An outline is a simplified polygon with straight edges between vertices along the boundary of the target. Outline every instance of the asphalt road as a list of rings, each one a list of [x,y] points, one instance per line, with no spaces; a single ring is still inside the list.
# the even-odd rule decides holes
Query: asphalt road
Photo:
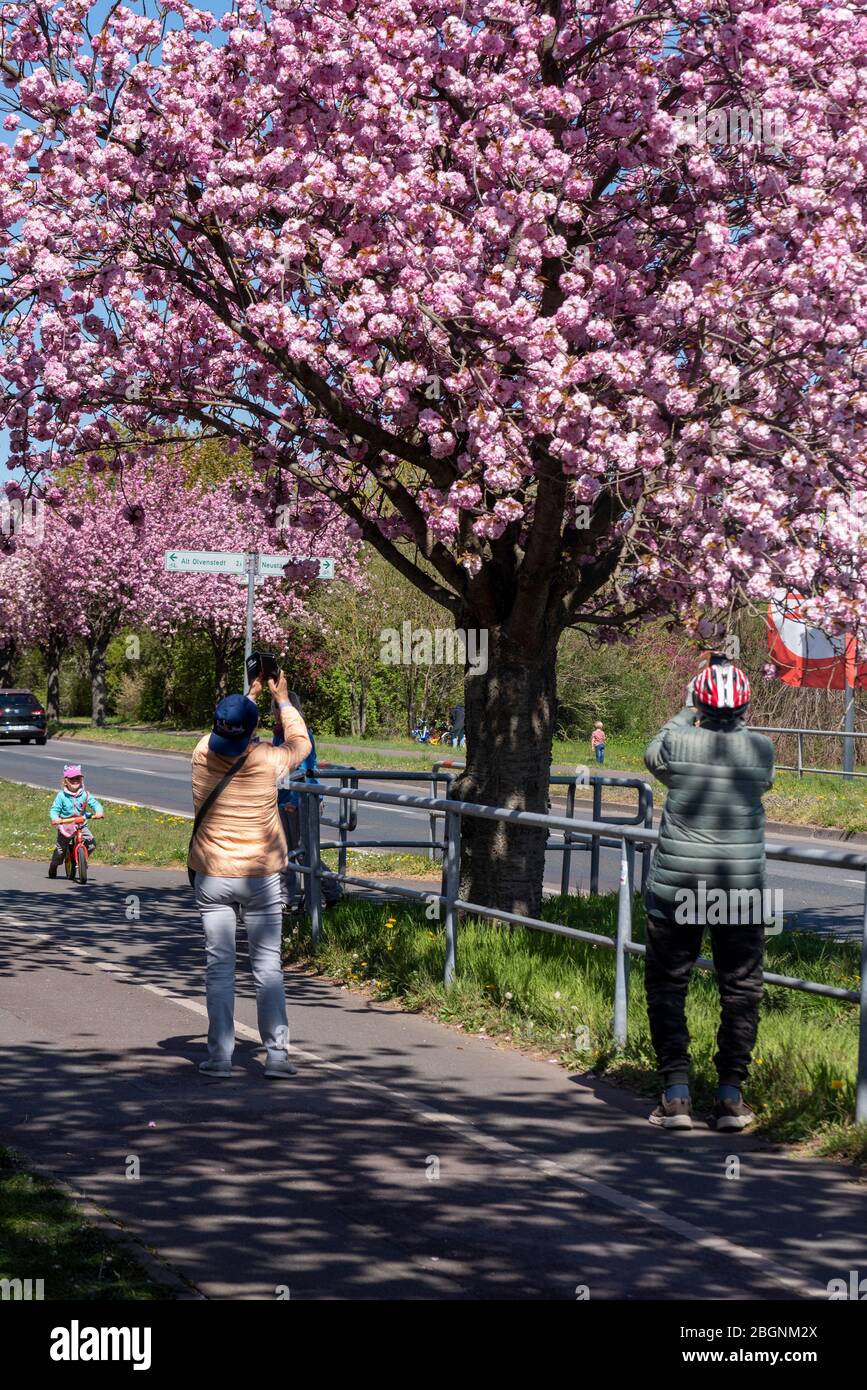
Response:
[[[867,1269],[867,1196],[845,1165],[787,1157],[749,1136],[717,1135],[702,1124],[688,1134],[668,1134],[647,1124],[648,1099],[345,990],[302,972],[286,971],[291,1041],[300,1069],[291,1082],[264,1082],[247,960],[241,955],[235,1012],[238,1043],[234,1078],[215,1082],[195,1070],[205,1052],[204,955],[201,931],[184,873],[103,868],[85,888],[33,876],[31,865],[0,859],[0,1132],[5,1143],[84,1193],[212,1299],[303,1299],[684,1299],[826,1300],[828,1281]],[[778,1322],[809,1322],[806,1316],[773,1316]],[[730,1181],[732,1155],[737,1154],[739,1181]]]
[[[0,741],[0,777],[54,790],[59,786],[62,764],[76,758],[84,764],[88,785],[97,797],[132,802],[180,814],[193,813],[187,755],[92,744],[63,737],[42,747]],[[840,937],[860,936],[862,928],[864,881],[845,869],[769,863],[767,886],[780,894],[786,925]],[[359,804],[357,829],[351,840],[416,840],[428,837],[428,818],[406,808],[388,808]],[[613,849],[601,852],[600,887],[607,892],[616,888],[619,876],[619,853]],[[589,855],[577,850],[573,856],[572,887],[586,889],[589,884]],[[370,780],[362,786],[428,795],[430,783],[405,781],[385,783]],[[544,882],[548,891],[560,891],[561,855],[549,851]],[[799,840],[793,835],[790,842],[832,848],[835,842]]]

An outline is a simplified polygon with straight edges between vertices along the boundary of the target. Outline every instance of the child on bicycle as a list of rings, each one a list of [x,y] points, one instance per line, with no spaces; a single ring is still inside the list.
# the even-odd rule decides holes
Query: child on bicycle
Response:
[[[48,870],[49,878],[56,878],[58,868],[64,861],[67,841],[72,837],[78,825],[85,825],[82,834],[87,846],[88,853],[92,853],[97,843],[86,823],[90,818],[99,819],[104,817],[102,804],[85,789],[82,768],[77,764],[66,764],[63,769],[63,788],[57,794],[51,807],[50,814],[51,824],[57,827],[57,839]]]

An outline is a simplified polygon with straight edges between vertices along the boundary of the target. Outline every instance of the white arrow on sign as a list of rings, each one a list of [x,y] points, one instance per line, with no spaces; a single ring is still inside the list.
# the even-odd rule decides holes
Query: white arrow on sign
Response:
[[[335,562],[334,558],[296,556],[290,555],[264,555],[259,557],[259,576],[270,575],[282,576],[287,564],[315,563],[319,565],[319,579],[334,579]]]
[[[216,574],[244,574],[246,556],[241,552],[214,552],[174,550],[165,553],[165,569],[169,572],[178,572]]]

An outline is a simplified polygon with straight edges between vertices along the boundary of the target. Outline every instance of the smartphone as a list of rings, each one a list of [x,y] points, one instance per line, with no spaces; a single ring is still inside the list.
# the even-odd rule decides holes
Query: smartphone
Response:
[[[277,659],[273,654],[253,651],[246,661],[246,671],[249,685],[260,676],[264,683],[270,679],[277,680],[279,673],[279,664]]]

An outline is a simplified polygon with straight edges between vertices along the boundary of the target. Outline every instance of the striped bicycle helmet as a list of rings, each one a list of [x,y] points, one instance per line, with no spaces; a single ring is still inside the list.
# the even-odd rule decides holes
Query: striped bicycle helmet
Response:
[[[711,665],[699,673],[693,684],[693,696],[696,703],[709,710],[722,713],[742,711],[749,703],[751,694],[748,678],[742,670],[730,663],[718,665]]]

